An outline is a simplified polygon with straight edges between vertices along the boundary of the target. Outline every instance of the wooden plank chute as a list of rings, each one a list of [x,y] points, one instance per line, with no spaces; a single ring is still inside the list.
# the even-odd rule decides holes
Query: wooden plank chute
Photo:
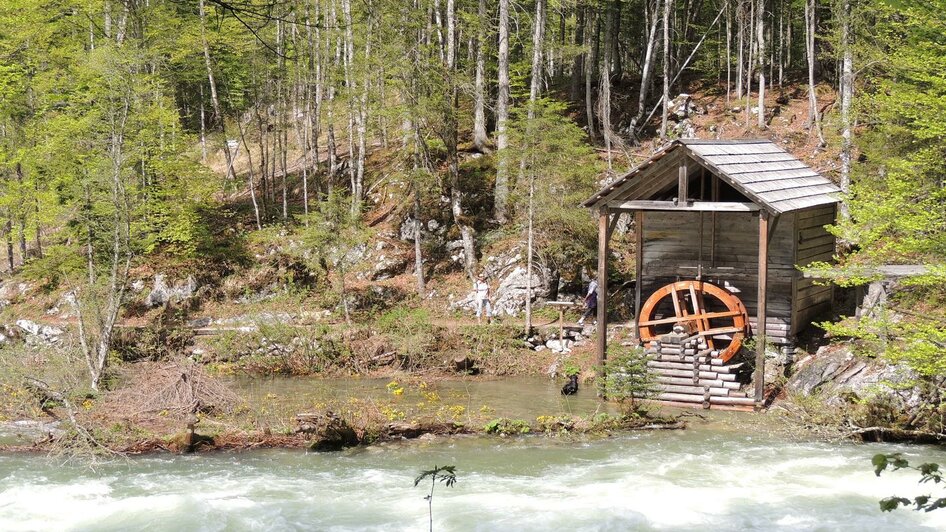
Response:
[[[682,326],[690,335],[705,338],[710,349],[719,349],[719,358],[727,362],[737,353],[745,336],[748,314],[742,302],[734,295],[724,289],[713,284],[698,280],[688,280],[671,283],[660,288],[653,293],[642,306],[638,322],[640,340],[644,342],[655,340],[662,334],[672,331],[674,326]],[[670,312],[671,308],[674,316],[665,318],[657,315],[663,311]]]

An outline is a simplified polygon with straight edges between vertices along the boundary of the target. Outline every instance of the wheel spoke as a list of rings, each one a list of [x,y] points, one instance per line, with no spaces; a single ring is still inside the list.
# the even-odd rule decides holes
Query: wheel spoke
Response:
[[[707,346],[718,353],[718,357],[726,362],[738,352],[742,339],[746,333],[747,314],[745,308],[736,296],[715,285],[697,280],[687,280],[668,284],[655,291],[646,301],[642,307],[638,322],[641,340],[650,341],[667,332],[666,326],[695,324],[696,336],[704,338]],[[674,316],[665,318],[653,319],[654,314],[659,315],[662,304],[665,309],[672,304]],[[707,294],[714,299],[711,308],[707,306]],[[727,309],[720,311],[710,311],[721,307]],[[716,327],[710,320],[717,320]]]

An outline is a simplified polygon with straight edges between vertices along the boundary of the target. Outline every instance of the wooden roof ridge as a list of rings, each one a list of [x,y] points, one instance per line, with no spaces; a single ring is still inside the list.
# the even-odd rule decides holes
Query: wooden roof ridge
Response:
[[[736,139],[726,140],[704,139],[678,139],[664,145],[649,158],[619,178],[603,187],[581,205],[589,208],[597,206],[628,188],[633,179],[672,152],[681,149],[690,157],[759,206],[774,215],[838,202],[839,188],[815,170],[774,142],[766,139]],[[649,198],[641,197],[632,199],[643,200]]]

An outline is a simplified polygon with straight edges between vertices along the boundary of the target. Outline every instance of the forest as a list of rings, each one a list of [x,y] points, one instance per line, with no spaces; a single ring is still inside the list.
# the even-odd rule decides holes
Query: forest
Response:
[[[946,375],[946,33],[944,0],[528,0],[4,0],[0,6],[0,234],[6,242],[4,286],[33,283],[36,302],[68,293],[74,305],[75,348],[93,391],[107,388],[109,365],[123,341],[119,325],[153,317],[130,304],[133,282],[164,271],[220,288],[208,297],[223,305],[226,278],[278,253],[288,257],[288,283],[301,287],[339,323],[372,321],[348,294],[360,289],[358,251],[380,245],[381,228],[400,230],[411,250],[402,270],[416,295],[407,307],[467,284],[488,265],[487,257],[513,246],[523,250],[529,294],[525,303],[527,330],[531,322],[534,263],[549,270],[557,285],[582,285],[582,267],[594,265],[597,229],[581,202],[671,140],[685,137],[774,139],[841,187],[844,202],[832,231],[841,242],[831,279],[844,287],[866,283],[879,265],[924,265],[924,274],[901,281],[892,314],[823,324],[832,337],[856,340],[863,354],[909,365],[926,387],[940,388]],[[936,393],[923,407],[942,418],[942,400]],[[428,239],[434,225],[445,227],[445,239]],[[418,354],[425,349],[409,342],[399,350]]]

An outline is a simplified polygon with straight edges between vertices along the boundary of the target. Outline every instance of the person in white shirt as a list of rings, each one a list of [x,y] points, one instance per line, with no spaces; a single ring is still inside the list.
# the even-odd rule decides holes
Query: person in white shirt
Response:
[[[596,316],[597,312],[598,294],[597,295],[598,284],[596,280],[592,279],[589,284],[587,293],[585,297],[585,303],[586,309],[583,315],[578,322],[579,326],[583,324],[586,318]]]
[[[483,274],[480,274],[475,282],[473,286],[474,292],[474,298],[476,306],[476,317],[479,324],[484,313],[488,324],[491,318],[492,312],[490,300],[490,288]]]

